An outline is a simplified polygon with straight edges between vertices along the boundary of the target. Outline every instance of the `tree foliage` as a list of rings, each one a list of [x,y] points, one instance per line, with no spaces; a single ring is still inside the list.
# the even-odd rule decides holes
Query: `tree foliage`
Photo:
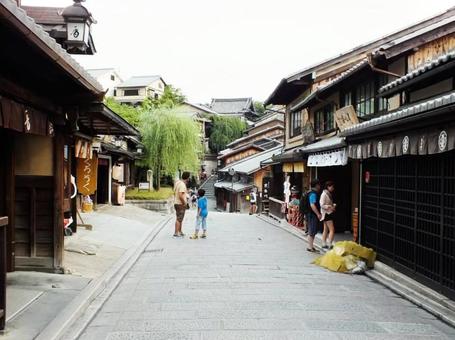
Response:
[[[186,97],[182,94],[180,89],[176,88],[175,89],[172,85],[168,85],[164,87],[163,95],[157,99],[151,98],[146,99],[142,104],[142,108],[147,111],[154,109],[161,108],[166,108],[171,109],[179,105],[183,104],[186,99]]]
[[[140,117],[142,112],[142,108],[129,105],[125,104],[118,103],[114,98],[110,97],[105,99],[105,104],[113,111],[119,115],[129,123],[135,127],[139,127],[140,123]]]
[[[142,113],[141,118],[140,129],[142,137],[142,142],[145,146],[145,156],[143,163],[153,170],[157,181],[157,187],[159,188],[159,179],[163,175],[173,176],[179,171],[187,170],[185,171],[198,172],[203,151],[200,136],[200,127],[197,122],[190,118],[178,114],[175,109],[163,107],[159,107]]]
[[[259,101],[254,101],[253,105],[254,107],[255,112],[261,116],[265,113],[265,107],[263,103]]]
[[[243,136],[244,131],[246,130],[247,126],[246,122],[238,118],[229,117],[213,116],[212,121],[213,125],[211,129],[211,133],[209,141],[210,147],[212,151],[218,152],[226,148],[227,145],[233,141]]]

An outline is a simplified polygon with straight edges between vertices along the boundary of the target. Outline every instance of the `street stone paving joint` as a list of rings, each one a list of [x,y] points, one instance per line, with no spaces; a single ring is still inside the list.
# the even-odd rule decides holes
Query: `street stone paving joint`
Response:
[[[210,213],[208,220],[209,231],[207,239],[191,240],[187,237],[178,239],[172,238],[173,222],[169,223],[144,252],[81,336],[81,340],[160,339],[299,339],[398,339],[402,340],[429,339],[455,339],[455,329],[365,276],[355,276],[330,272],[311,264],[316,255],[306,252],[306,245],[303,241],[252,216],[220,213]],[[195,216],[191,212],[184,222],[184,231],[188,235],[192,232]]]

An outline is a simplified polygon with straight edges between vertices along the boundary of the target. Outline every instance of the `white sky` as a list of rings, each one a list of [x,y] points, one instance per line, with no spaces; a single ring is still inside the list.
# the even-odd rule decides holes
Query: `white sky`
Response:
[[[206,103],[213,97],[252,97],[257,100],[265,100],[282,78],[309,65],[340,53],[445,10],[455,5],[453,0],[383,0],[377,1],[341,0],[169,0],[88,0],[84,5],[91,11],[98,23],[93,26],[93,36],[98,53],[94,56],[77,57],[78,61],[87,68],[115,67],[124,78],[135,75],[161,74],[167,82],[182,89],[183,93],[192,101]],[[23,5],[50,6],[64,7],[71,4],[72,0],[22,0]]]

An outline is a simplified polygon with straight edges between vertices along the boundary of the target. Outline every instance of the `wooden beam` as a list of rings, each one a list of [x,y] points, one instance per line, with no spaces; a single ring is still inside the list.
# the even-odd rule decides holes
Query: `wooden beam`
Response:
[[[42,110],[46,112],[50,112],[58,114],[62,112],[61,108],[53,103],[49,98],[45,98],[37,95],[31,91],[25,88],[20,86],[13,82],[1,76],[0,77],[0,95],[4,95],[21,103],[29,105]]]
[[[64,233],[63,229],[64,217],[63,213],[64,197],[64,151],[65,139],[63,133],[57,129],[54,140],[54,228],[53,239],[54,257],[53,261],[54,265],[54,270],[60,271],[63,265],[64,239]]]

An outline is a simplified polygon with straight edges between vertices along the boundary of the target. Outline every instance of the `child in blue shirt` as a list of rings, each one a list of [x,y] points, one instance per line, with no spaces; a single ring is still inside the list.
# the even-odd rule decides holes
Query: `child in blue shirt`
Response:
[[[206,197],[205,196],[205,191],[204,189],[200,189],[198,190],[197,213],[197,217],[195,231],[194,235],[189,238],[192,239],[197,239],[200,237],[198,236],[199,232],[200,226],[202,226],[203,234],[202,232],[201,238],[206,238],[207,224],[206,222],[208,214],[208,202]]]

